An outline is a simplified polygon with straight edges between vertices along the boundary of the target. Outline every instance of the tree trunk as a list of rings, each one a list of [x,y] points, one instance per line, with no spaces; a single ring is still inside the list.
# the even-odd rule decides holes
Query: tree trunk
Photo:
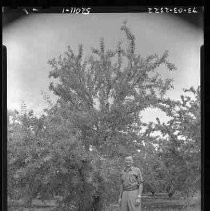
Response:
[[[101,211],[102,209],[102,202],[101,197],[99,194],[98,196],[94,196],[93,198],[92,207],[93,211]]]

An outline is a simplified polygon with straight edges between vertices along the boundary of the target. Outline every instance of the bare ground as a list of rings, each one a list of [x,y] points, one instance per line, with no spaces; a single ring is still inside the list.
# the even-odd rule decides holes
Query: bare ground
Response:
[[[142,200],[142,211],[180,211],[178,210],[187,211],[201,211],[200,204],[201,197],[198,195],[191,199],[190,204],[190,206],[184,208],[185,202],[183,199],[178,199],[175,197],[171,199],[168,199],[165,194],[158,194],[160,195],[154,197],[149,195],[145,196]],[[30,208],[24,207],[24,202],[20,200],[18,201],[8,202],[8,211],[56,211],[57,201],[55,200],[50,200],[42,201],[36,199],[32,201],[32,207]],[[107,207],[105,211],[120,211],[119,205],[115,204],[108,207]],[[69,211],[73,210],[69,209]]]

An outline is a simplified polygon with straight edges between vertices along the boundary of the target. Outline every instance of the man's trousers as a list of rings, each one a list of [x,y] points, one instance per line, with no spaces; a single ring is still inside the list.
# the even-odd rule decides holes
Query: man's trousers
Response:
[[[121,207],[121,211],[141,211],[141,204],[137,206],[136,205],[136,201],[138,194],[138,189],[131,191],[123,191],[122,196]]]

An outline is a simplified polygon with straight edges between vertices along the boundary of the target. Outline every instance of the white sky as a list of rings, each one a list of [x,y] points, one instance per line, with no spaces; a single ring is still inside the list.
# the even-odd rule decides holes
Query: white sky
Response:
[[[175,17],[157,14],[146,14],[140,13],[128,14],[116,14],[112,13],[108,14],[70,15],[72,14],[43,14],[29,15],[3,29],[3,44],[7,46],[8,57],[7,66],[7,103],[9,109],[20,109],[22,99],[29,108],[33,109],[38,115],[46,105],[40,92],[42,90],[48,93],[49,80],[48,76],[50,69],[47,61],[64,53],[67,49],[67,45],[71,45],[72,49],[77,51],[78,44],[83,44],[85,55],[89,54],[91,47],[98,47],[100,38],[103,37],[105,42],[105,47],[111,49],[116,46],[119,40],[125,40],[124,36],[120,29],[124,20],[128,20],[128,26],[135,35],[136,39],[136,50],[143,56],[147,56],[154,53],[161,54],[166,50],[169,50],[169,60],[177,66],[178,70],[172,73],[163,74],[163,77],[170,77],[174,78],[174,90],[168,92],[168,96],[175,99],[179,98],[183,88],[188,88],[191,86],[197,87],[200,83],[200,47],[203,43],[203,30],[195,28],[191,25]],[[166,119],[161,111],[155,110],[148,110],[142,113],[143,119],[145,122],[154,120],[158,116],[164,120]]]

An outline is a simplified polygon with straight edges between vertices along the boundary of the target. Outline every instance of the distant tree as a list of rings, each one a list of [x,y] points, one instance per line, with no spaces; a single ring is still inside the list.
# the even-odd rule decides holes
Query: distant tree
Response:
[[[169,170],[165,164],[164,159],[160,156],[159,151],[157,147],[159,147],[157,141],[157,136],[153,136],[152,134],[153,130],[151,130],[152,123],[145,124],[145,126],[149,126],[148,127],[146,131],[141,136],[144,141],[144,147],[140,152],[136,154],[137,162],[142,170],[143,173],[144,183],[143,193],[152,193],[153,197],[156,194],[161,193],[166,191],[167,187],[170,183],[171,179],[171,176]],[[149,128],[150,128],[150,132],[148,132],[148,129]]]
[[[32,196],[36,185],[34,182],[38,173],[40,164],[39,153],[40,149],[38,145],[42,131],[42,118],[38,119],[38,118],[34,116],[33,111],[26,111],[24,104],[20,113],[17,111],[8,111],[8,152],[8,195],[12,198],[18,198],[26,196]],[[30,203],[29,197],[27,200]]]
[[[176,101],[168,99],[164,102],[163,101],[157,106],[161,109],[171,118],[167,123],[161,123],[157,117],[157,123],[149,128],[148,129],[148,133],[150,134],[155,131],[161,132],[161,136],[155,138],[158,148],[157,153],[159,157],[162,161],[164,165],[168,170],[168,174],[170,175],[170,181],[169,186],[167,189],[179,190],[186,193],[188,195],[194,190],[199,190],[200,186],[201,164],[201,130],[200,107],[200,86],[196,90],[192,87],[189,89],[185,89],[185,95],[181,95],[181,99]],[[173,189],[170,185],[173,182]]]

